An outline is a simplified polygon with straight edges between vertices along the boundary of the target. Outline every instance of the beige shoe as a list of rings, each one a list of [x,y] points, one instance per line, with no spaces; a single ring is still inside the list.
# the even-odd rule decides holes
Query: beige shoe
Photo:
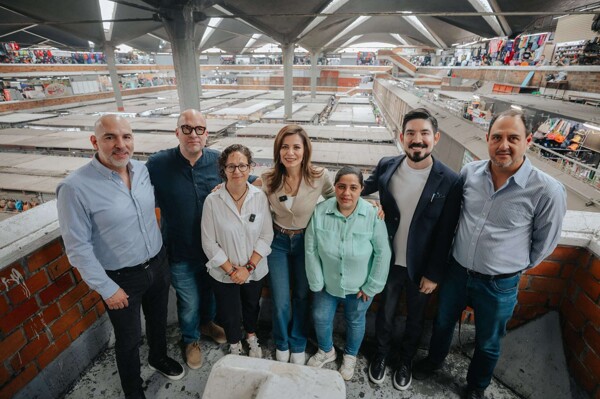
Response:
[[[186,363],[190,369],[199,369],[202,365],[202,355],[200,347],[198,342],[194,342],[187,345],[185,350],[186,356]]]
[[[343,354],[343,361],[341,367],[339,368],[339,372],[344,380],[348,381],[352,379],[354,373],[356,362],[356,357],[348,354]]]
[[[219,326],[212,321],[201,326],[201,334],[207,336],[211,338],[216,342],[220,344],[223,344],[227,342],[225,333],[223,328]]]

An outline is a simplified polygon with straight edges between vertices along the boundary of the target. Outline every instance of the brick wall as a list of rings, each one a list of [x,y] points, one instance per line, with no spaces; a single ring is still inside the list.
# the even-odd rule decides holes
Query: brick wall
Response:
[[[10,398],[35,377],[103,314],[105,309],[99,295],[90,290],[82,280],[77,270],[71,267],[65,254],[60,237],[0,271],[0,398]]]

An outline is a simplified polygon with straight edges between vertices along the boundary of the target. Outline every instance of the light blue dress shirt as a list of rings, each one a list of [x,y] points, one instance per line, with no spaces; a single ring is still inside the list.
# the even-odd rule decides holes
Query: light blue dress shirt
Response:
[[[131,181],[131,191],[118,174],[100,163],[94,155],[91,162],[72,173],[57,186],[57,202],[59,223],[68,258],[71,264],[79,270],[84,281],[105,299],[115,294],[119,286],[107,276],[105,270],[116,270],[137,265],[157,255],[162,246],[162,240],[155,214],[155,205],[154,194],[147,169],[141,162],[133,160],[128,165]]]
[[[331,295],[342,298],[350,294],[357,294],[361,289],[367,296],[371,297],[382,291],[386,283],[390,265],[391,251],[385,223],[377,217],[377,209],[360,197],[357,206],[353,213],[347,218],[337,210],[337,199],[333,197],[317,205],[305,234],[305,247],[306,255],[305,262],[307,277],[311,291],[318,292],[324,288]]]
[[[453,256],[465,268],[489,275],[513,273],[536,266],[554,250],[560,237],[563,219],[566,212],[566,191],[561,183],[533,166],[527,158],[517,172],[501,187],[495,192],[488,160],[477,161],[467,164],[460,173],[464,181],[463,196],[463,205],[453,249]]]

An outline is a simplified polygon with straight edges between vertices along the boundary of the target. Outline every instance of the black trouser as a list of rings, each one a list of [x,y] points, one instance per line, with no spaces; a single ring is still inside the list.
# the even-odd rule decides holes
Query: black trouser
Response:
[[[419,292],[419,287],[414,284],[410,279],[406,267],[391,265],[385,288],[381,296],[380,303],[376,319],[376,328],[377,354],[382,355],[387,355],[390,351],[395,317],[397,306],[404,286],[406,290],[407,314],[405,329],[401,343],[399,353],[399,358],[400,362],[410,362],[416,354],[423,329],[424,321],[424,312],[430,296]]]
[[[256,331],[260,308],[259,304],[264,278],[258,281],[251,281],[247,283],[239,285],[234,283],[221,283],[212,278],[210,280],[215,296],[217,308],[217,317],[225,332],[228,344],[234,344],[240,342],[242,338],[242,333],[240,327],[240,320],[246,333],[255,333]]]
[[[140,368],[139,348],[142,341],[140,307],[144,312],[146,323],[146,335],[149,348],[149,362],[155,363],[167,355],[166,336],[168,297],[170,282],[170,275],[167,258],[163,247],[158,255],[152,260],[146,268],[142,267],[125,268],[115,271],[107,271],[107,275],[124,290],[128,297],[128,307],[121,309],[111,310],[105,305],[115,332],[115,348],[116,360],[122,387],[126,397],[132,399],[144,398]]]

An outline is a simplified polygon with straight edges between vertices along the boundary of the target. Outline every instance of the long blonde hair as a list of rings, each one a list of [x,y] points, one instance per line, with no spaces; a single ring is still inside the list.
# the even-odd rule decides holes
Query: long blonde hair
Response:
[[[313,186],[314,180],[322,176],[324,171],[322,168],[318,168],[312,165],[311,161],[312,149],[312,145],[309,137],[305,130],[300,125],[286,125],[278,133],[274,142],[274,152],[273,156],[274,164],[272,169],[265,173],[267,188],[268,193],[276,192],[283,184],[284,177],[287,175],[287,171],[281,160],[280,152],[284,139],[288,136],[296,134],[299,135],[303,142],[304,149],[301,167],[302,177],[308,185]]]

